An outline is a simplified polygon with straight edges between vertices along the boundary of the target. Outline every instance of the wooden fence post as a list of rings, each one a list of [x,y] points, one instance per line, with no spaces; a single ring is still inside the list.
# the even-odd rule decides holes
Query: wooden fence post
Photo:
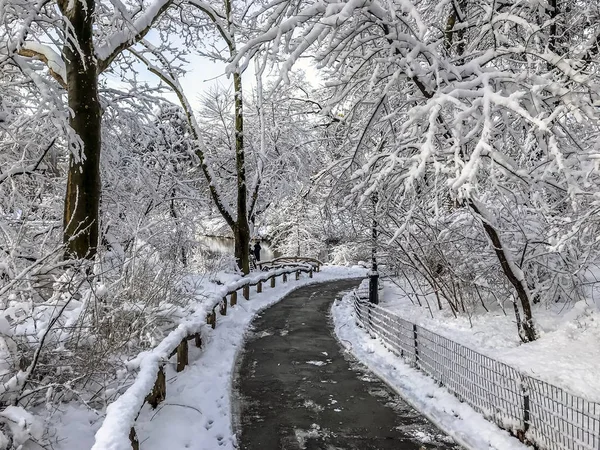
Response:
[[[301,279],[300,278],[300,272],[298,269],[295,274],[296,275],[295,278],[297,280]]]
[[[183,371],[188,363],[188,345],[187,338],[184,338],[181,342],[177,348],[177,362],[176,371],[179,372]]]
[[[129,437],[132,447],[133,450],[139,450],[140,446],[139,447],[139,442],[134,427],[131,427]]]
[[[219,311],[221,315],[225,316],[227,313],[227,298],[225,297],[223,297],[223,299],[221,303],[220,304]]]
[[[270,287],[273,288],[276,286],[276,276],[273,276],[270,280]]]
[[[233,306],[237,304],[237,291],[235,291],[230,294],[230,306]]]
[[[256,288],[256,292],[259,293],[263,292],[262,291],[262,283],[260,280],[257,284]]]
[[[207,314],[207,324],[211,325],[211,329],[212,327],[214,329],[216,325],[216,314],[213,309],[213,312]]]
[[[197,333],[194,335],[195,345],[197,348],[201,348],[202,346],[202,341],[200,333]]]
[[[287,273],[283,273],[283,275],[282,279],[283,283],[287,282]]]
[[[245,285],[243,288],[243,295],[246,300],[249,300],[250,296],[250,292],[249,285]]]
[[[158,405],[160,403],[165,400],[166,396],[166,378],[163,366],[160,366],[158,371],[156,380],[154,385],[151,391],[146,397],[145,401],[150,404],[154,410]],[[132,427],[133,436],[137,439],[135,431]],[[130,440],[132,435],[130,432]],[[133,440],[132,443],[133,446]]]
[[[309,278],[313,278],[313,270],[312,267],[309,271]]]

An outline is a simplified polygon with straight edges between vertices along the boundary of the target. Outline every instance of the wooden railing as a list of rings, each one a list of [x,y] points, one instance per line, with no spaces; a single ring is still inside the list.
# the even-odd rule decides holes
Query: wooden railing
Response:
[[[320,263],[316,265],[310,262],[304,264],[277,268],[268,272],[254,273],[226,286],[213,295],[213,299],[205,303],[205,308],[185,323],[180,324],[178,328],[174,330],[154,349],[144,356],[140,364],[140,370],[133,384],[115,402],[108,406],[105,420],[96,435],[96,440],[92,450],[105,450],[114,449],[125,450],[129,445],[122,445],[128,438],[133,450],[139,450],[139,443],[135,429],[135,422],[142,407],[146,401],[153,409],[166,399],[166,379],[164,367],[168,359],[177,354],[176,372],[182,372],[188,363],[188,342],[193,340],[196,347],[202,348],[202,329],[208,325],[214,329],[217,324],[217,309],[222,316],[227,314],[228,307],[237,305],[239,290],[246,301],[250,299],[250,288],[255,286],[257,294],[262,292],[264,283],[270,282],[270,288],[276,287],[276,278],[281,276],[283,284],[288,281],[288,275],[295,275],[295,280],[300,280],[300,273],[307,273],[311,279],[314,271],[319,271]],[[280,265],[284,265],[283,259],[278,258]],[[152,374],[156,374],[153,382]]]
[[[318,272],[323,264],[322,262],[314,258],[301,257],[297,256],[283,256],[269,260],[261,261],[256,263],[258,268],[262,270],[287,266],[291,264],[309,264],[313,266],[316,272]]]

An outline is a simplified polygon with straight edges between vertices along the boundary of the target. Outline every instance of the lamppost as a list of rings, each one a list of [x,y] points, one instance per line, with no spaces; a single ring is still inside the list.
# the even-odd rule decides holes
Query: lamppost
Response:
[[[372,237],[371,260],[371,269],[369,273],[369,302],[373,304],[379,304],[378,291],[378,281],[379,275],[377,269],[377,237],[378,233],[377,226],[378,225],[376,216],[377,210],[378,197],[377,192],[372,194],[371,200],[373,207]]]

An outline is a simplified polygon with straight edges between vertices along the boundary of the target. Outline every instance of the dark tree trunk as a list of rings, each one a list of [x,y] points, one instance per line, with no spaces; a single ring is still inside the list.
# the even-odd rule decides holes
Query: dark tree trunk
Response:
[[[245,165],[243,106],[242,76],[238,64],[233,74],[233,78],[235,101],[235,144],[236,164],[237,186],[237,218],[234,230],[235,248],[235,255],[239,268],[244,274],[248,274],[250,270],[250,258],[249,254],[250,236],[250,232],[247,201],[248,200]],[[225,10],[228,21],[228,27],[231,37],[228,43],[231,58],[235,56],[237,52],[235,42],[231,0],[225,0]]]
[[[499,234],[489,221],[473,201],[469,201],[469,206],[482,220],[482,225],[492,244],[497,257],[499,259],[503,272],[515,289],[523,310],[524,315],[524,319],[521,323],[519,334],[521,338],[524,342],[530,342],[536,340],[538,336],[534,325],[529,291],[523,275],[517,273],[516,268],[506,255]]]
[[[93,258],[97,251],[99,228],[99,213],[101,189],[100,166],[101,136],[101,111],[98,95],[98,84],[97,65],[94,53],[93,36],[93,22],[95,2],[91,0],[83,0],[72,2],[61,0],[59,5],[63,14],[70,22],[70,29],[73,35],[69,36],[69,41],[75,41],[77,45],[70,43],[64,46],[63,55],[66,65],[68,93],[68,103],[72,113],[70,124],[80,142],[72,142],[68,173],[63,220],[63,239],[66,247],[65,258]]]
[[[249,266],[250,258],[250,236],[249,227],[244,230],[236,227],[234,230],[234,241],[235,257],[237,262],[240,269],[244,274],[248,274],[250,270],[250,264]]]
[[[250,230],[248,218],[247,199],[247,190],[245,168],[244,138],[242,85],[241,74],[237,71],[233,74],[234,82],[235,108],[235,133],[236,155],[237,191],[237,222],[234,232],[236,255],[239,267],[244,274],[248,274],[250,270],[249,261]]]

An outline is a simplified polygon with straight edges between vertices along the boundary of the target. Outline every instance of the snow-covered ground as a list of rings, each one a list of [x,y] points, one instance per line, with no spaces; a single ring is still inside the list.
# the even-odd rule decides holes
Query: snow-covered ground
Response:
[[[405,319],[516,368],[525,373],[563,388],[590,401],[600,402],[600,326],[600,305],[592,300],[568,306],[557,304],[546,306],[534,305],[534,319],[541,336],[537,341],[523,345],[518,337],[515,317],[511,305],[506,304],[506,315],[501,308],[488,305],[490,312],[480,311],[470,318],[464,315],[455,318],[447,307],[439,312],[434,299],[430,299],[432,318],[429,309],[413,304],[406,294],[409,290],[385,280],[381,306],[398,314]]]
[[[238,296],[238,305],[229,309],[227,316],[218,316],[216,329],[209,331],[200,350],[190,345],[190,365],[181,373],[175,373],[175,356],[166,367],[167,383],[167,399],[154,410],[146,404],[143,408],[136,423],[136,431],[143,450],[161,450],[194,449],[198,450],[235,449],[236,440],[232,428],[231,395],[231,385],[236,358],[243,345],[245,333],[257,313],[280,300],[291,291],[309,284],[339,279],[365,276],[366,270],[358,267],[352,268],[326,266],[311,279],[304,275],[299,282],[291,279],[285,284],[280,283],[273,289],[265,286],[261,294],[252,292],[250,302]],[[81,405],[72,403],[62,406],[51,414],[50,432],[54,437],[54,450],[82,450],[91,448],[94,443],[94,435],[102,424],[104,416]],[[34,443],[26,449],[38,448]],[[222,282],[235,281],[226,277]]]
[[[384,347],[380,340],[371,338],[365,331],[356,325],[352,303],[352,295],[347,295],[342,300],[337,300],[332,307],[332,313],[336,336],[352,355],[368,367],[416,409],[427,417],[461,445],[472,450],[524,450],[528,448],[516,439],[487,420],[466,404],[462,403],[445,389],[438,386],[433,380],[417,370],[410,367]]]

